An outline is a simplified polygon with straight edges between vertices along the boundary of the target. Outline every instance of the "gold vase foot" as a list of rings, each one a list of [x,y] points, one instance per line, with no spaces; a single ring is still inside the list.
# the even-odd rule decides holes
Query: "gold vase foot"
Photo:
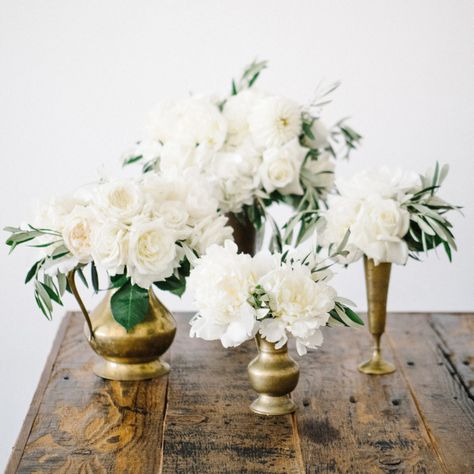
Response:
[[[127,381],[133,381],[150,379],[162,376],[166,374],[170,371],[169,363],[163,362],[158,359],[147,363],[119,363],[106,360],[103,360],[97,363],[93,368],[94,373],[101,378],[110,380]]]
[[[296,406],[294,402],[290,399],[288,395],[278,396],[261,395],[250,405],[250,409],[255,413],[269,416],[283,415],[292,413],[296,410]]]
[[[379,358],[373,358],[359,365],[358,368],[359,371],[365,374],[374,375],[383,375],[393,373],[396,369],[394,365],[378,357]]]

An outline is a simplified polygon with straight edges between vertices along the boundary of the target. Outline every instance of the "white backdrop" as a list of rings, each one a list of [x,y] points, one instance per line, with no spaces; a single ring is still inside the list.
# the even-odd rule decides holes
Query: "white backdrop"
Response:
[[[309,100],[319,80],[344,82],[329,109],[328,120],[351,115],[353,126],[365,136],[364,144],[349,163],[338,167],[341,174],[384,163],[423,171],[436,160],[453,165],[443,193],[448,200],[465,205],[465,218],[453,216],[459,249],[451,266],[445,257],[432,255],[423,265],[416,262],[394,269],[390,297],[390,310],[474,310],[473,286],[474,136],[474,46],[473,42],[474,4],[471,0],[341,1],[162,1],[0,1],[0,89],[1,227],[17,223],[28,218],[33,200],[69,190],[96,177],[96,170],[102,165],[119,173],[119,155],[140,135],[147,110],[160,99],[179,96],[191,91],[228,93],[230,80],[253,58],[270,59],[270,69],[263,74],[259,86],[304,101]],[[20,250],[8,258],[6,248],[0,249],[2,327],[0,341],[0,467],[5,463],[27,409],[62,314],[58,310],[54,322],[47,322],[35,307],[31,288],[24,287],[23,280],[33,256],[31,252]],[[361,263],[339,274],[335,281],[340,293],[356,301],[361,309],[365,308]],[[190,300],[164,297],[171,309],[191,308]],[[68,308],[75,308],[74,301],[68,300]]]

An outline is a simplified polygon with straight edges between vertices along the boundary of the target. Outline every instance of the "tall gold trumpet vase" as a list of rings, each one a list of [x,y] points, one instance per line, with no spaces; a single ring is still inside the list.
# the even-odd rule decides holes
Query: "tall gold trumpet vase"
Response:
[[[256,339],[258,351],[258,356],[251,361],[248,366],[248,373],[251,384],[253,388],[259,395],[257,399],[250,405],[250,409],[256,413],[266,415],[282,415],[294,412],[296,408],[294,402],[290,399],[289,394],[296,388],[299,377],[299,369],[297,363],[288,355],[288,348],[286,344],[280,349],[275,349],[275,344],[267,341],[257,334]]]
[[[368,318],[369,330],[373,337],[374,341],[374,346],[371,359],[359,365],[358,369],[363,373],[373,375],[382,375],[391,373],[395,371],[395,367],[390,363],[384,360],[381,355],[381,338],[385,330],[387,307],[387,299],[389,284],[391,267],[391,263],[380,263],[376,266],[373,260],[364,256],[364,265],[368,307]]]
[[[113,291],[109,291],[99,305],[89,315],[77,290],[74,279],[74,271],[68,275],[69,285],[81,309],[86,321],[84,329],[90,346],[102,359],[93,368],[94,373],[98,376],[105,379],[125,381],[142,380],[158,377],[168,373],[170,369],[169,364],[158,359],[170,348],[176,333],[176,326],[174,318],[167,308],[161,303],[150,288],[149,293],[149,308],[144,320],[127,332],[125,328],[115,321],[112,315],[110,303]]]

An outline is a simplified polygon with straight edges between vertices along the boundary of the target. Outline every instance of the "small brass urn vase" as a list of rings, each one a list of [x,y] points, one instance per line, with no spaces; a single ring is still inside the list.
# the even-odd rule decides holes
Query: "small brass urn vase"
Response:
[[[257,334],[256,339],[258,351],[258,356],[251,361],[248,366],[248,373],[251,385],[260,396],[249,406],[251,410],[256,413],[266,415],[282,415],[294,412],[296,408],[294,402],[290,399],[289,394],[296,388],[299,377],[299,369],[297,363],[288,355],[288,348],[286,344],[280,349],[275,349],[275,344],[267,341]]]
[[[359,365],[358,370],[366,374],[375,375],[382,375],[391,373],[395,371],[395,367],[390,363],[384,360],[381,355],[381,338],[385,330],[387,307],[387,300],[391,267],[391,263],[380,263],[376,266],[373,260],[364,256],[364,265],[368,307],[368,326],[374,340],[374,346],[371,359]]]
[[[128,331],[113,319],[110,302],[113,291],[109,291],[101,302],[89,315],[79,295],[74,282],[74,275],[69,274],[68,282],[86,320],[84,330],[91,348],[103,359],[93,366],[93,370],[95,374],[104,379],[127,381],[151,379],[168,373],[170,369],[169,364],[158,359],[170,348],[176,333],[176,323],[171,313],[158,299],[150,288],[149,293],[149,308],[144,320]]]

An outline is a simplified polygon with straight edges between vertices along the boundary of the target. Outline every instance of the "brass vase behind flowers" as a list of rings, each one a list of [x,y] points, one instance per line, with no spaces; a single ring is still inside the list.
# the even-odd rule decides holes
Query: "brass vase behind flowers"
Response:
[[[257,249],[257,235],[255,227],[244,213],[239,214],[239,218],[238,219],[234,213],[225,214],[228,219],[228,225],[232,227],[234,240],[238,248],[239,252],[248,254],[254,256]]]
[[[371,359],[359,365],[359,370],[365,374],[376,375],[382,375],[391,373],[395,371],[395,367],[390,363],[384,360],[381,355],[381,338],[385,330],[387,307],[387,299],[389,284],[391,267],[391,263],[380,263],[376,266],[373,260],[364,256],[364,265],[368,307],[368,318],[369,330],[374,339],[374,347]]]
[[[104,379],[127,381],[151,379],[168,373],[170,368],[168,363],[160,361],[159,357],[165,353],[173,342],[176,332],[176,326],[173,316],[169,311],[158,299],[150,287],[148,311],[143,321],[137,324],[129,331],[115,321],[112,314],[110,302],[113,291],[108,291],[105,297],[97,307],[89,314],[84,305],[77,290],[74,280],[74,273],[69,273],[68,282],[86,320],[85,330],[91,348],[103,359],[94,366],[93,370],[95,374]]]
[[[289,356],[287,344],[279,349],[275,349],[275,344],[267,341],[257,334],[256,339],[258,351],[258,356],[251,361],[248,366],[248,373],[251,385],[260,396],[249,406],[251,410],[256,413],[266,415],[282,415],[294,412],[296,408],[294,402],[290,399],[289,394],[296,388],[299,377],[299,369],[297,363]]]

